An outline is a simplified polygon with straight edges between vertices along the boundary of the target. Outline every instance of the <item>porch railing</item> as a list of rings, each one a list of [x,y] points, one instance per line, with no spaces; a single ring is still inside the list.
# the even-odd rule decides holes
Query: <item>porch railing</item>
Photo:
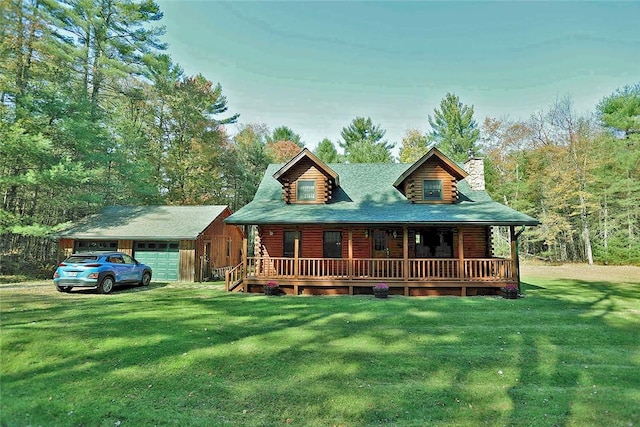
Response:
[[[514,279],[514,269],[512,260],[500,258],[464,259],[460,269],[460,259],[429,258],[408,259],[408,277],[404,274],[405,263],[404,259],[376,258],[336,259],[320,258],[298,258],[296,263],[296,258],[274,257],[247,257],[247,270],[248,277],[275,278],[329,279],[356,280],[360,279],[399,280],[434,280],[498,281]]]
[[[226,291],[233,291],[242,283],[244,267],[242,263],[229,270],[225,271],[225,275]]]

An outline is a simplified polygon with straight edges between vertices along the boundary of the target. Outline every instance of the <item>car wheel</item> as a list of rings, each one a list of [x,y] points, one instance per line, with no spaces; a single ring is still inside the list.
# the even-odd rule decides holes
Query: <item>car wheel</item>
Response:
[[[150,284],[151,278],[151,274],[147,272],[145,272],[142,277],[141,284],[143,286],[147,286]]]
[[[112,276],[105,276],[101,281],[98,286],[98,291],[103,294],[107,294],[111,292],[113,290],[114,284],[114,280]]]
[[[63,292],[67,293],[71,291],[72,287],[68,286],[56,286],[56,288],[59,292]]]

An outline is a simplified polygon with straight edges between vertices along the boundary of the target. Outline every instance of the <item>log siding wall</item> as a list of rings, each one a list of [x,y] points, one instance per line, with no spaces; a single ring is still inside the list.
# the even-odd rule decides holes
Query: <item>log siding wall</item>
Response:
[[[286,181],[283,185],[283,198],[289,203],[298,203],[305,204],[322,203],[326,202],[330,193],[327,188],[328,183],[324,174],[318,169],[310,161],[305,159],[296,164],[287,174]],[[299,180],[308,181],[315,181],[315,188],[316,196],[314,201],[297,201],[297,185]]]
[[[453,203],[458,200],[457,185],[456,179],[446,170],[442,166],[438,160],[434,159],[430,159],[417,170],[407,177],[404,183],[404,192],[408,200],[412,203]],[[442,200],[424,200],[423,195],[423,180],[440,180],[442,183]]]
[[[464,227],[463,232],[464,254],[465,258],[487,258],[492,256],[491,245],[491,235],[489,227]]]
[[[349,257],[348,248],[349,228],[315,226],[297,227],[287,227],[274,225],[258,228],[255,251],[257,257],[283,257],[283,237],[284,231],[300,231],[302,245],[301,258],[323,258],[323,231],[342,231],[342,255],[345,259]],[[491,228],[482,226],[466,226],[461,228],[463,235],[464,258],[483,258],[492,257],[491,242]],[[368,258],[372,256],[373,233],[376,228],[355,227],[351,229],[352,235],[353,258]],[[452,258],[459,258],[458,244],[459,236],[457,227],[417,227],[408,229],[408,252],[410,258],[415,258],[415,238],[416,230],[431,230],[435,232],[442,230],[449,230],[452,234],[453,239]],[[403,228],[383,228],[388,234],[389,258],[403,258]],[[392,236],[394,230],[397,237]]]
[[[324,231],[338,231],[342,232],[342,258],[348,258],[348,247],[349,243],[348,234],[348,228],[333,227],[311,226],[303,227],[299,229],[294,227],[272,226],[258,227],[255,250],[256,256],[265,257],[283,257],[283,239],[284,231],[300,231],[302,244],[301,255],[304,258],[323,258],[323,235]],[[353,258],[367,258],[371,256],[371,245],[370,238],[364,235],[369,231],[364,228],[353,228],[352,231]],[[402,240],[401,235],[400,238],[400,247]]]

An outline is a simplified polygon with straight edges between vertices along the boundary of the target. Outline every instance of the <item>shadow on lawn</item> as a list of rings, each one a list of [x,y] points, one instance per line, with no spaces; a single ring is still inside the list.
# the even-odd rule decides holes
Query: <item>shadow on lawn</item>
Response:
[[[170,284],[167,282],[152,282],[147,286],[143,286],[139,284],[130,284],[118,285],[114,287],[110,294],[110,295],[152,291],[165,287]],[[69,294],[77,294],[81,295],[94,294],[101,294],[96,288],[77,288],[73,288]]]
[[[576,407],[583,406],[582,423],[599,425],[607,422],[634,425],[640,420],[640,412],[634,408],[617,417],[609,412],[628,407],[629,399],[634,400],[629,394],[640,381],[639,366],[633,355],[637,352],[640,339],[640,318],[636,303],[640,298],[640,282],[619,283],[570,279],[547,279],[544,286],[523,282],[525,291],[535,304],[535,309],[544,311],[542,323],[553,326],[554,320],[561,327],[550,327],[548,331],[541,329],[535,334],[522,334],[522,357],[518,366],[522,377],[518,383],[509,390],[514,406],[512,422],[517,425],[518,413],[534,403],[543,409],[543,421],[556,425],[576,424],[570,419]],[[543,384],[547,392],[531,399],[533,389]],[[597,422],[599,413],[609,414]],[[534,307],[527,307],[527,314]],[[552,423],[552,412],[556,418]],[[529,301],[523,300],[524,306]]]
[[[544,287],[530,283],[526,282],[521,282],[521,289],[525,290],[534,290],[545,289]]]
[[[137,314],[131,317],[133,288],[95,299],[76,296],[73,304],[82,304],[82,312],[70,310],[55,297],[42,296],[48,307],[36,309],[16,322],[3,312],[3,326],[15,329],[41,328],[43,336],[58,342],[85,337],[82,349],[52,350],[59,361],[32,364],[27,369],[3,374],[2,382],[14,391],[24,386],[26,398],[32,378],[47,377],[48,395],[64,396],[78,379],[95,378],[97,384],[117,382],[142,405],[149,401],[176,402],[177,397],[167,397],[162,388],[179,397],[195,393],[207,402],[216,397],[216,406],[229,422],[250,424],[241,414],[242,409],[263,413],[262,422],[277,422],[287,414],[320,414],[321,420],[348,424],[417,423],[544,425],[579,424],[591,418],[592,423],[638,422],[637,410],[605,416],[604,411],[629,407],[625,403],[638,380],[637,343],[640,339],[637,319],[620,318],[619,313],[639,299],[638,287],[570,280],[533,281],[524,285],[527,298],[513,301],[490,297],[466,298],[393,298],[383,301],[368,297],[289,297],[269,298],[258,295],[230,294],[204,289],[185,294],[168,291],[140,301]],[[75,412],[131,405],[131,399],[105,394],[83,404],[77,401]],[[142,291],[160,290],[167,285],[153,283]],[[52,403],[35,401],[33,412]],[[297,411],[288,407],[288,402],[304,403]],[[580,420],[575,418],[576,406],[584,407]],[[15,341],[19,347],[30,343]]]

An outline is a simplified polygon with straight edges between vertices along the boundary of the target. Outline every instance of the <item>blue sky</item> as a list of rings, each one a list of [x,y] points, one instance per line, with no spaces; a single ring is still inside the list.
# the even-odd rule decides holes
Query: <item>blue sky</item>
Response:
[[[358,116],[369,117],[387,131],[386,139],[399,145],[406,130],[415,128],[427,133],[429,127],[427,119],[448,91],[457,94],[463,103],[474,106],[476,119],[480,124],[485,117],[528,118],[531,114],[548,108],[558,97],[571,96],[579,113],[591,113],[601,99],[620,87],[640,81],[640,2],[395,2],[372,1],[280,2],[157,0],[163,12],[169,55],[190,75],[200,73],[210,80],[221,83],[231,113],[240,113],[239,123],[265,123],[272,129],[283,124],[292,128],[311,149],[325,137],[337,142],[341,129]]]

